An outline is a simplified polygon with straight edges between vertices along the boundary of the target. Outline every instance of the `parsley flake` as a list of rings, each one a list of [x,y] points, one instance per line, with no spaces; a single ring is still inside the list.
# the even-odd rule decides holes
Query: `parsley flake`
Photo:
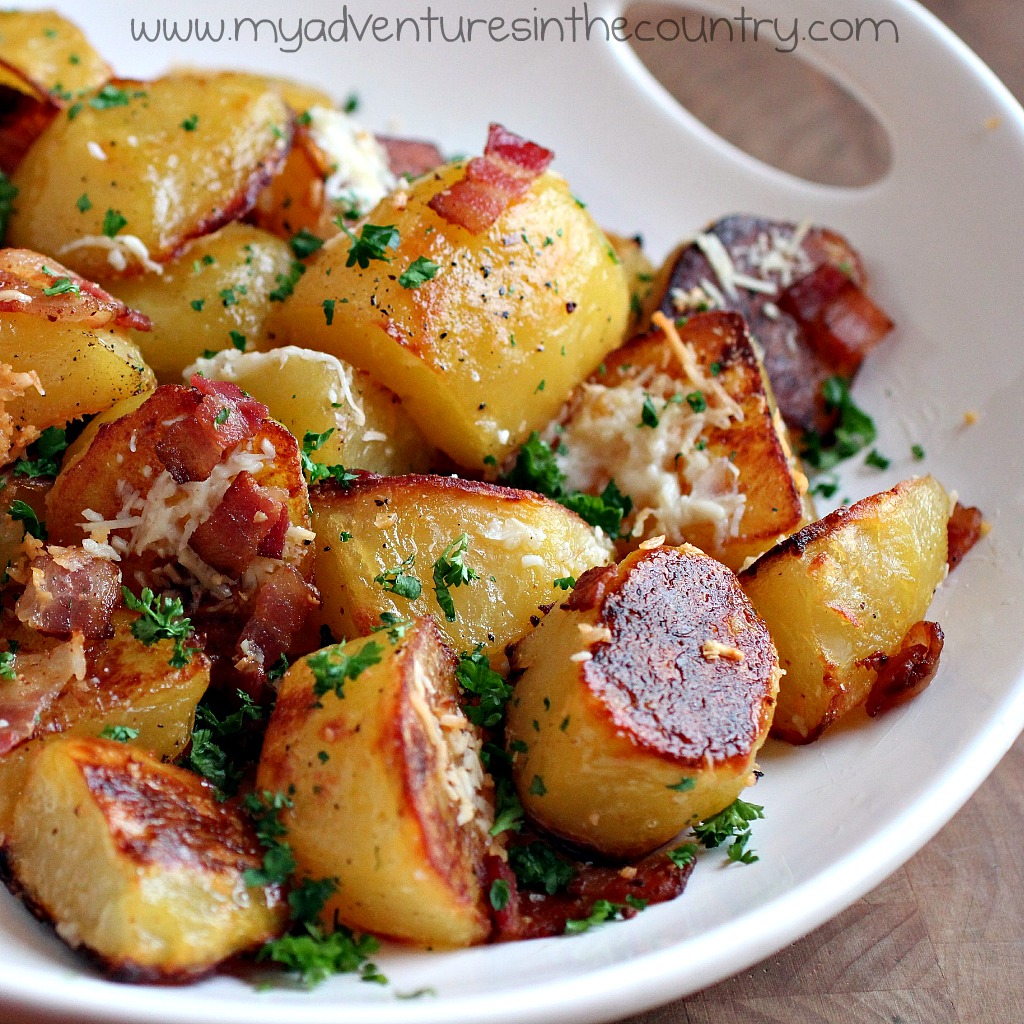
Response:
[[[570,575],[565,577],[557,578],[553,581],[553,587],[566,591],[573,589],[577,583],[576,578]]]
[[[100,732],[99,737],[121,743],[128,743],[136,739],[139,734],[139,730],[134,728],[123,725],[108,725]]]
[[[110,238],[114,238],[128,223],[126,218],[118,211],[108,207],[104,217],[101,230],[103,235]]]
[[[294,291],[295,286],[306,270],[305,265],[293,259],[287,274],[278,273],[276,277],[277,287],[268,294],[268,299],[273,302],[284,302]]]
[[[842,376],[832,376],[823,383],[822,392],[828,410],[839,411],[839,422],[831,436],[825,437],[815,431],[808,431],[804,436],[804,448],[802,455],[809,465],[819,471],[828,471],[844,460],[851,457],[870,445],[876,440],[877,432],[873,419],[855,404],[850,394],[848,382]]]
[[[245,335],[235,330],[230,330],[229,335],[232,346],[237,350],[243,352],[246,350],[247,340]]]
[[[43,431],[38,439],[29,447],[25,457],[17,461],[14,466],[14,475],[31,478],[48,477],[56,477],[60,469],[63,455],[67,447],[66,430],[56,427],[48,427]]]
[[[194,113],[186,118],[180,123],[180,127],[187,132],[193,132],[197,130],[199,117]]]
[[[577,875],[574,867],[567,861],[560,857],[550,845],[541,841],[535,841],[523,846],[510,846],[508,850],[509,863],[513,870],[519,883],[525,887],[542,890],[550,896],[568,887]]]
[[[408,289],[414,289],[431,280],[436,276],[440,266],[427,258],[420,256],[410,264],[408,268],[401,274],[398,280],[401,286]]]
[[[42,541],[47,541],[47,534],[45,523],[40,520],[36,512],[24,501],[18,499],[13,501],[8,511],[9,516],[12,520],[23,523],[24,534],[32,536]]]
[[[383,590],[409,600],[416,600],[422,594],[422,585],[419,579],[410,571],[415,561],[415,552],[396,567],[386,570],[374,577],[374,582],[381,586]]]
[[[400,233],[394,225],[382,226],[370,224],[363,224],[358,238],[338,217],[335,222],[348,237],[351,243],[345,267],[351,267],[357,264],[362,269],[367,269],[371,260],[390,262],[392,258],[385,254],[388,249],[396,250],[400,241]]]
[[[466,565],[464,560],[469,548],[469,536],[464,532],[449,544],[434,564],[433,569],[434,590],[438,603],[449,622],[456,622],[457,616],[453,600],[449,588],[467,585],[480,578],[479,573],[474,569]]]
[[[344,699],[344,687],[347,682],[354,681],[368,668],[381,662],[384,650],[376,641],[368,641],[355,655],[346,653],[346,643],[342,643],[307,656],[306,663],[314,678],[314,694],[319,698],[332,691],[340,699]]]
[[[76,202],[76,207],[80,213],[84,213],[92,209],[93,205],[87,193],[83,193]]]
[[[473,724],[487,728],[495,728],[503,721],[507,702],[512,694],[513,687],[503,679],[501,675],[492,669],[488,658],[482,651],[482,645],[478,645],[472,653],[461,653],[456,670],[456,678],[464,693],[477,699],[475,703],[463,703],[463,711]]]
[[[174,647],[169,663],[172,668],[183,668],[189,663],[193,654],[198,653],[198,648],[186,647],[186,641],[193,633],[191,619],[185,616],[181,598],[164,595],[156,597],[150,588],[144,588],[139,599],[126,587],[122,587],[125,604],[130,610],[138,612],[140,617],[131,623],[131,634],[146,646],[151,646],[161,640],[174,640]]]
[[[510,886],[506,880],[500,878],[494,880],[491,885],[489,892],[489,901],[494,910],[499,911],[504,910],[510,900],[511,892]]]
[[[653,401],[650,395],[645,392],[641,414],[641,422],[636,426],[641,427],[657,428],[659,424],[659,417],[654,405]]]
[[[730,861],[749,864],[757,861],[757,855],[745,849],[746,845],[750,838],[750,823],[764,817],[762,806],[737,799],[718,814],[694,826],[693,831],[699,842],[707,848],[714,848],[731,839],[728,853]]]
[[[220,716],[204,701],[197,706],[190,752],[183,764],[187,768],[205,777],[214,787],[219,799],[223,800],[235,794],[245,774],[246,763],[237,750],[240,738],[245,731],[247,723],[261,720],[265,712],[244,691],[238,690],[239,708],[231,714]]]
[[[304,227],[300,231],[293,235],[289,241],[290,248],[297,259],[303,259],[309,257],[323,246],[325,241]]]
[[[344,488],[357,479],[359,475],[349,472],[341,464],[327,465],[314,462],[311,457],[314,452],[319,451],[334,432],[334,428],[330,428],[322,433],[306,432],[302,441],[300,459],[303,470],[310,485],[315,484],[327,479],[331,479]]]
[[[332,326],[335,312],[336,300],[332,299],[323,299],[322,306],[325,318],[326,326]]]
[[[7,651],[0,653],[0,678],[8,681],[12,681],[16,679],[15,661],[18,645],[16,641],[9,641],[9,648]]]

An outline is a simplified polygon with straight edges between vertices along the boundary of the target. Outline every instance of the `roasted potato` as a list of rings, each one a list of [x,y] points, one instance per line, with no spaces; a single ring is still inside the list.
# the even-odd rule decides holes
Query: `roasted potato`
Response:
[[[564,416],[557,447],[569,488],[599,494],[612,479],[633,501],[633,511],[622,529],[635,540],[661,535],[671,544],[690,542],[735,569],[808,521],[808,482],[795,460],[752,341],[738,314],[714,312],[694,316],[678,326],[656,314],[658,324],[612,354],[601,369],[575,392]]]
[[[465,166],[454,163],[383,200],[368,216],[373,225],[396,227],[396,247],[358,265],[350,239],[338,235],[316,253],[292,297],[275,312],[270,332],[283,342],[297,341],[336,355],[364,369],[398,395],[424,435],[459,464],[480,472],[493,460],[497,463],[555,415],[573,386],[590,372],[622,339],[628,312],[628,296],[622,267],[603,234],[560,177],[547,172],[485,232],[477,235],[447,222],[427,205],[436,194],[463,176]],[[433,277],[414,287],[404,276],[415,261],[427,259],[438,268]]]
[[[619,565],[593,571],[582,578],[568,601],[552,609],[535,630],[516,647],[512,659],[515,689],[508,706],[507,736],[518,794],[529,816],[551,832],[613,858],[637,858],[657,848],[689,826],[723,810],[753,781],[756,754],[767,736],[778,686],[779,664],[771,638],[727,568],[694,547],[654,547],[631,554]]]
[[[191,739],[196,707],[209,685],[210,663],[204,654],[194,653],[186,666],[179,668],[170,666],[173,643],[165,640],[146,647],[130,633],[130,625],[138,616],[124,611],[115,613],[113,636],[96,644],[88,654],[89,672],[83,680],[72,680],[55,701],[40,715],[34,738],[0,758],[0,834],[8,831],[11,810],[22,787],[27,767],[39,746],[52,735],[97,736],[109,727],[124,726],[138,733],[131,742],[168,761],[183,753]],[[21,650],[33,650],[24,628],[6,638],[18,640]]]
[[[266,737],[256,779],[259,791],[288,793],[294,806],[282,815],[301,874],[336,879],[339,883],[322,916],[356,928],[430,946],[461,947],[485,940],[491,924],[485,907],[483,857],[488,847],[493,808],[479,759],[480,740],[458,705],[453,656],[430,617],[421,617],[389,637],[386,632],[322,651],[301,660],[286,672]]]
[[[525,634],[545,606],[562,594],[553,581],[578,576],[593,566],[607,563],[608,551],[583,520],[556,503],[534,494],[451,477],[410,476],[359,480],[347,488],[313,489],[311,495],[316,543],[316,581],[323,597],[323,620],[338,637],[362,636],[379,627],[381,614],[435,614],[447,640],[456,651],[472,650],[478,642],[493,659]],[[438,560],[464,534],[467,540],[462,561],[478,575],[470,583],[449,589],[455,617],[447,616],[437,601],[433,572]],[[416,579],[404,597],[398,577]]]
[[[435,452],[412,423],[397,396],[377,384],[365,371],[360,371],[324,352],[288,346],[265,353],[224,352],[214,358],[198,360],[188,371],[202,373],[206,378],[233,381],[269,408],[272,416],[284,424],[298,439],[331,431],[320,447],[309,454],[314,463],[364,469],[379,474],[397,474],[427,471]]]
[[[19,191],[17,210],[10,220],[8,238],[15,244],[50,253],[93,280],[107,280],[148,270],[155,273],[188,242],[244,214],[288,152],[292,116],[277,90],[256,88],[243,75],[173,75],[151,82],[119,80],[105,85],[106,99],[97,94],[79,99],[75,116],[57,116],[28,152],[12,179]]]
[[[148,273],[118,282],[115,288],[120,298],[152,319],[152,330],[138,339],[140,350],[162,383],[180,382],[183,369],[208,351],[254,349],[264,340],[272,301],[283,296],[281,280],[287,279],[293,263],[292,255],[285,242],[249,225],[233,223],[200,238],[164,265],[160,274]]]
[[[9,883],[39,917],[53,923],[59,935],[72,946],[85,946],[116,980],[184,982],[207,973],[228,957],[257,947],[282,931],[288,912],[275,889],[246,888],[244,871],[262,866],[262,852],[248,822],[234,805],[217,802],[210,786],[197,775],[163,763],[138,748],[100,739],[60,738],[42,745],[33,757],[3,851]]]
[[[939,482],[928,476],[905,481],[809,525],[765,554],[740,575],[741,586],[770,629],[784,672],[772,734],[795,744],[814,740],[832,723],[866,700],[884,660],[898,651],[909,628],[923,618],[935,590],[946,574],[947,526],[951,510],[949,497]]]

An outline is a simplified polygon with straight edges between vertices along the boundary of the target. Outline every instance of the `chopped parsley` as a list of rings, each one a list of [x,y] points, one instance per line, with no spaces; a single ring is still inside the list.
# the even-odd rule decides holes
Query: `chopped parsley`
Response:
[[[235,330],[230,330],[229,335],[232,346],[237,350],[243,352],[246,350],[247,340],[245,335]]]
[[[394,225],[382,226],[370,224],[363,224],[358,239],[353,232],[338,219],[334,221],[349,238],[351,243],[345,267],[351,267],[357,264],[362,269],[367,269],[371,260],[390,262],[391,258],[385,254],[388,249],[396,250],[400,240],[400,233]]]
[[[16,680],[15,660],[18,647],[18,642],[12,640],[8,642],[9,650],[0,653],[0,678],[9,681]]]
[[[0,170],[0,243],[4,240],[9,220],[15,210],[14,204],[19,192],[18,188],[11,183],[8,177],[4,172]]]
[[[289,245],[294,255],[298,259],[307,258],[323,246],[325,241],[304,227],[289,239]]]
[[[599,899],[594,903],[590,915],[583,919],[571,919],[566,921],[565,934],[577,934],[587,931],[593,927],[607,922],[621,919],[624,911],[628,910],[629,904],[619,904],[603,899]]]
[[[519,832],[523,825],[524,811],[512,779],[512,763],[510,755],[500,747],[492,743],[484,743],[481,754],[481,762],[486,771],[492,776],[495,786],[495,820],[490,830],[492,837],[507,831]]]
[[[54,283],[41,291],[43,295],[49,297],[65,294],[80,294],[81,290],[77,282],[72,281],[70,277],[62,276],[55,279]]]
[[[891,460],[886,457],[873,448],[865,458],[865,465],[881,470],[885,470],[889,468],[891,464]]]
[[[628,516],[633,506],[632,499],[620,491],[614,480],[610,480],[604,490],[597,496],[576,492],[558,499],[565,507],[573,511],[590,524],[601,528],[612,540],[620,537],[623,519]]]
[[[490,886],[489,895],[489,901],[494,910],[499,911],[504,910],[510,900],[511,892],[508,882],[504,879],[499,878],[494,880]]]
[[[238,304],[239,300],[234,287],[227,287],[219,291],[219,297],[224,308],[228,308],[234,305]]]
[[[197,706],[190,753],[183,763],[185,767],[203,776],[214,786],[220,800],[235,794],[246,771],[245,762],[234,755],[230,748],[236,746],[248,722],[262,720],[264,710],[243,691],[238,690],[239,708],[231,714],[220,716],[204,701]]]
[[[477,698],[476,703],[463,703],[463,711],[473,724],[487,728],[494,728],[500,725],[504,718],[506,705],[514,688],[503,679],[501,675],[492,669],[488,658],[482,651],[482,645],[478,645],[472,653],[462,652],[456,670],[456,678],[465,694]]]
[[[305,986],[311,988],[337,973],[358,973],[364,982],[386,983],[386,979],[368,959],[380,949],[378,940],[369,935],[357,935],[343,925],[338,925],[334,931],[327,933],[319,926],[307,923],[300,934],[284,936],[266,943],[258,953],[257,960],[270,960],[297,974]]]
[[[99,91],[88,100],[89,106],[97,110],[104,110],[122,106],[127,106],[132,98],[136,98],[146,95],[141,90],[130,94],[127,90],[119,88],[109,83],[103,86]]]
[[[754,852],[745,849],[751,835],[750,825],[753,821],[764,818],[762,806],[736,799],[733,803],[718,814],[694,826],[693,831],[699,842],[708,849],[715,848],[727,841],[732,840],[728,849],[729,860],[749,864],[756,862],[758,858]]]
[[[139,734],[139,730],[134,728],[123,725],[108,725],[100,732],[99,737],[121,743],[128,743],[136,739]]]
[[[416,600],[422,594],[422,585],[420,581],[411,571],[415,561],[415,552],[395,567],[386,570],[375,577],[374,581],[386,591],[409,600]]]
[[[205,298],[201,298],[199,299],[195,299],[190,301],[190,306],[194,311],[199,312],[203,310],[205,303]]]
[[[300,461],[308,483],[312,485],[327,479],[333,480],[341,486],[346,487],[353,481],[358,479],[358,475],[350,472],[341,464],[327,465],[314,462],[311,457],[314,452],[319,451],[334,432],[334,427],[322,433],[306,432],[301,443]]]
[[[641,422],[636,426],[641,427],[657,428],[659,424],[659,417],[652,399],[650,395],[645,392],[641,414]]]
[[[526,887],[542,890],[550,896],[568,887],[577,874],[573,865],[558,855],[551,846],[541,841],[535,841],[523,846],[510,846],[508,850],[509,862],[520,884]]]
[[[553,587],[566,591],[571,590],[575,587],[577,581],[575,577],[571,576],[556,578],[553,582]]]
[[[849,384],[842,376],[832,376],[823,383],[822,392],[827,410],[839,412],[839,422],[831,436],[825,437],[815,431],[806,432],[803,439],[804,444],[803,457],[810,466],[819,471],[830,471],[840,462],[855,455],[875,441],[877,433],[873,419],[853,402],[849,389]]]
[[[666,855],[673,864],[680,868],[684,868],[693,862],[698,852],[699,847],[693,843],[685,843],[673,849],[666,851]]]
[[[226,405],[217,413],[214,419],[214,423],[218,426],[220,426],[227,422],[227,421],[230,416],[230,410]]]
[[[31,478],[48,477],[55,477],[60,470],[63,454],[68,446],[65,429],[55,427],[49,427],[44,430],[36,441],[29,447],[25,457],[17,461],[14,466],[14,475]]]
[[[407,630],[412,626],[412,621],[390,612],[382,612],[381,617],[382,626],[379,629],[386,632],[390,641],[393,646],[403,639]]]
[[[529,787],[529,792],[531,795],[542,796],[546,795],[548,791],[541,775],[535,774]]]
[[[12,502],[8,510],[9,517],[16,522],[22,522],[24,529],[24,534],[32,536],[42,541],[47,541],[47,534],[45,523],[40,520],[34,509],[22,500],[17,499]]]
[[[403,288],[414,289],[434,278],[439,268],[438,264],[425,257],[421,256],[414,260],[411,264],[399,277],[399,283]]]
[[[381,662],[384,648],[375,641],[370,640],[354,655],[346,653],[344,642],[333,647],[319,651],[307,657],[306,663],[314,678],[314,694],[319,698],[332,691],[340,699],[344,699],[344,687],[347,682],[356,680],[366,669]]]
[[[686,396],[686,400],[691,409],[695,413],[701,413],[707,410],[707,404],[705,396],[702,391],[695,391],[690,393]]]
[[[322,306],[325,318],[326,326],[332,326],[335,312],[336,300],[332,299],[323,299]]]
[[[922,461],[925,457],[925,450],[923,446],[919,444],[914,444],[911,449],[912,458],[917,461]]]
[[[144,588],[139,599],[126,587],[121,587],[125,603],[129,610],[138,612],[140,617],[133,621],[130,628],[133,636],[147,647],[161,640],[174,640],[174,647],[169,663],[172,668],[182,668],[189,664],[193,654],[198,653],[198,648],[186,647],[186,641],[193,633],[191,619],[185,616],[181,598],[164,595],[156,597],[150,588]]]
[[[469,549],[469,536],[464,532],[449,544],[433,566],[434,591],[439,605],[449,622],[455,622],[457,618],[456,612],[450,589],[471,583],[479,578],[479,572],[465,564],[465,557]]]
[[[180,123],[180,127],[187,132],[193,132],[197,130],[199,118],[197,114],[194,113],[186,118]]]
[[[345,114],[351,114],[358,111],[360,104],[360,99],[357,93],[351,92],[347,97],[343,104],[342,109]]]
[[[118,211],[108,207],[104,217],[101,230],[103,235],[110,238],[114,238],[128,223],[126,218]]]
[[[269,301],[284,302],[293,292],[295,286],[306,270],[305,265],[294,259],[291,263],[287,274],[278,273],[276,277],[277,287],[268,294]]]
[[[80,213],[84,213],[92,209],[93,205],[87,193],[83,193],[76,201],[76,207]]]
[[[691,776],[685,776],[677,783],[667,786],[668,789],[679,793],[692,791],[696,786],[696,779]]]

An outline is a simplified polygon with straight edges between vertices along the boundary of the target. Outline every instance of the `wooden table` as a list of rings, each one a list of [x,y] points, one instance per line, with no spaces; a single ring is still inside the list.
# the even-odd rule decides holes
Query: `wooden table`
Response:
[[[1024,1021],[1024,805],[1024,737],[1018,741],[986,783],[950,824],[902,869],[831,922],[784,951],[736,977],[666,1007],[631,1018],[622,1024],[1017,1024]],[[1020,0],[925,0],[925,5],[945,21],[994,68],[1019,99],[1024,97],[1024,5]],[[794,151],[810,174],[869,176],[880,151],[869,126],[853,122],[853,137],[827,128],[836,99],[826,87],[804,91],[791,116],[804,130],[802,143],[787,139],[788,161]],[[742,76],[744,60],[763,63],[766,57],[741,57],[734,55],[702,70],[702,88],[678,79],[672,83],[675,93],[731,140],[745,139],[753,152],[771,158],[777,121],[767,136],[731,103],[716,105],[715,96],[737,95],[727,83]],[[836,174],[836,153],[846,165]],[[777,89],[795,88],[783,81]],[[674,70],[661,69],[668,80]]]

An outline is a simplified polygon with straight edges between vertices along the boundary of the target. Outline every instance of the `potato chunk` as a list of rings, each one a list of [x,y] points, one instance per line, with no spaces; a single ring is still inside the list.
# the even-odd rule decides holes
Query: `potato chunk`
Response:
[[[727,568],[694,547],[638,550],[616,566],[594,570],[580,581],[568,602],[554,608],[513,652],[515,690],[508,707],[508,739],[517,791],[528,814],[548,830],[611,857],[643,857],[687,827],[724,809],[752,782],[755,757],[767,735],[778,685],[778,661],[770,636]]]
[[[268,407],[272,416],[286,426],[301,442],[307,433],[319,435],[332,431],[319,448],[309,454],[313,462],[324,465],[341,465],[387,475],[427,471],[436,453],[409,418],[399,398],[376,383],[365,371],[360,371],[330,355],[310,349],[288,346],[267,352],[224,352],[214,358],[198,360],[188,371],[202,373],[206,378],[231,381]]]
[[[322,916],[357,928],[430,946],[459,947],[483,941],[489,933],[489,917],[484,906],[483,864],[493,812],[479,760],[480,740],[458,706],[453,657],[431,619],[422,616],[391,641],[385,632],[306,657],[286,672],[265,740],[256,783],[261,791],[290,793],[294,806],[282,815],[300,871],[314,877],[334,877],[339,883]],[[330,688],[331,671],[355,663],[365,667],[349,674],[340,693]]]
[[[558,438],[559,461],[567,474],[567,488],[599,495],[611,479],[633,499],[633,511],[622,531],[637,540],[661,534],[671,544],[692,543],[735,569],[808,521],[807,479],[797,465],[753,343],[739,314],[713,312],[693,316],[677,326],[656,313],[656,325],[618,350],[573,395]]]
[[[33,759],[4,849],[7,871],[14,887],[38,916],[53,923],[59,935],[72,946],[83,946],[100,959],[115,979],[136,981],[186,981],[209,972],[227,957],[256,947],[281,932],[287,914],[277,891],[245,887],[244,871],[262,866],[261,850],[247,822],[235,806],[217,802],[209,785],[197,775],[162,763],[139,749],[100,739],[68,738],[45,743]]]
[[[210,232],[247,211],[275,168],[283,161],[289,145],[291,116],[279,92],[230,75],[173,75],[150,82],[119,80],[107,84],[108,100],[80,99],[76,117],[56,117],[28,152],[13,178],[20,198],[9,225],[10,242],[52,254],[91,279],[104,280],[153,268],[171,258],[189,239]]]
[[[462,466],[482,471],[489,456],[500,462],[535,429],[540,429],[556,414],[572,387],[589,373],[622,338],[629,309],[623,270],[608,242],[560,177],[547,172],[485,232],[476,235],[445,221],[427,205],[434,195],[464,175],[464,165],[454,163],[382,200],[368,216],[374,226],[394,226],[398,233],[396,248],[360,267],[351,255],[352,243],[343,235],[327,241],[271,324],[281,344],[298,342],[336,355],[364,369],[399,396],[425,436]],[[404,274],[422,257],[438,267],[434,277],[412,287]]]
[[[264,338],[273,295],[280,291],[279,277],[287,275],[293,258],[286,244],[268,233],[244,224],[233,223],[198,240],[165,265],[161,274],[149,273],[117,283],[116,290],[126,303],[151,317],[153,329],[138,340],[143,355],[162,383],[179,383],[183,369],[208,350],[255,348]]]
[[[556,503],[531,493],[449,477],[410,476],[363,479],[346,490],[314,488],[311,496],[316,544],[316,581],[323,597],[323,617],[336,636],[361,636],[379,627],[381,613],[414,614],[434,613],[448,642],[458,651],[471,650],[479,642],[493,659],[527,632],[543,607],[563,593],[554,586],[555,579],[580,576],[589,568],[607,563],[608,551],[583,520]],[[448,547],[463,534],[468,538],[463,562],[479,576],[471,582],[449,589],[456,616],[450,621],[436,599],[432,569]],[[403,597],[395,576],[415,576],[420,590],[412,583]]]
[[[768,552],[739,576],[741,585],[772,633],[784,672],[772,734],[796,744],[815,740],[830,724],[866,700],[877,677],[880,660],[895,655],[910,627],[922,619],[946,570],[949,497],[939,483],[929,476],[909,480],[814,522]]]

